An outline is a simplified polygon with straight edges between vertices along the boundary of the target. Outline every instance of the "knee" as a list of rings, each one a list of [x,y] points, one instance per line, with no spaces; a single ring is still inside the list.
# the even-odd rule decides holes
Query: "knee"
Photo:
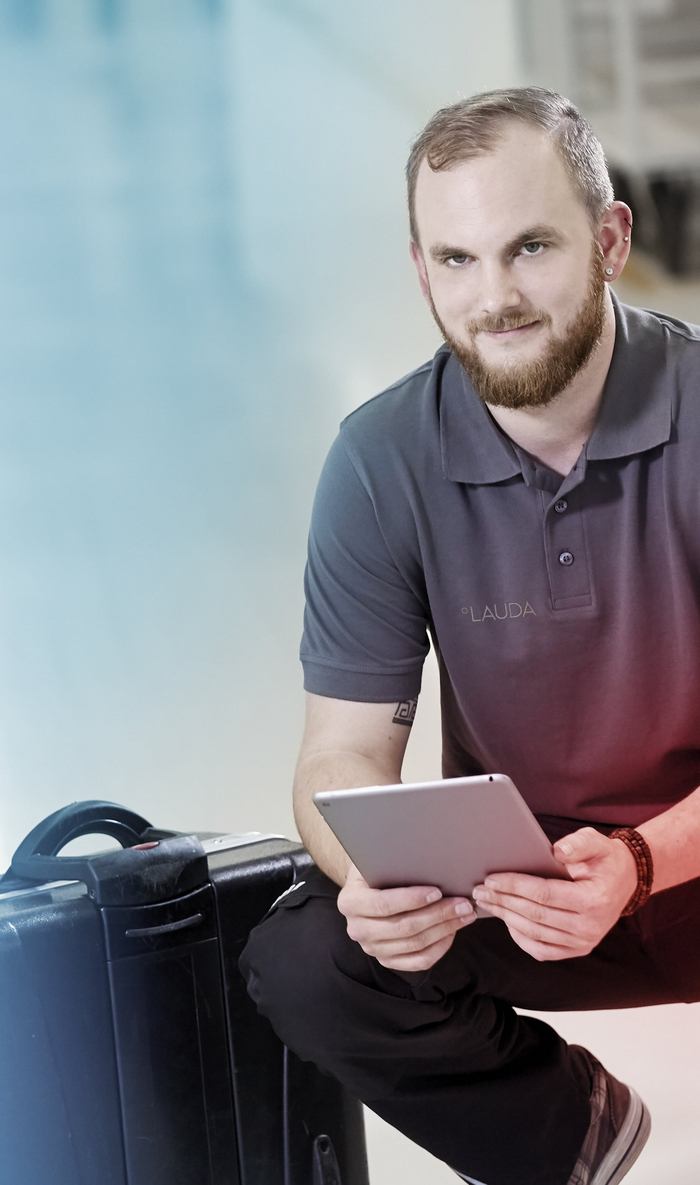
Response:
[[[247,985],[247,989],[259,1012],[268,1018],[280,1039],[303,1057],[305,1050],[322,1038],[322,1032],[335,1010],[334,1004],[340,996],[339,981],[344,974],[342,967],[355,952],[343,948],[355,946],[347,936],[344,920],[333,899],[309,897],[281,904],[252,931],[239,962],[239,967]]]
[[[239,963],[251,996],[261,1014],[267,1017],[280,1040],[303,1060],[310,1061],[339,1080],[359,1098],[376,1099],[387,1093],[414,1062],[438,1067],[453,1054],[456,1043],[464,1047],[464,1032],[455,1041],[455,1011],[450,996],[441,990],[416,989],[401,976],[381,965],[347,935],[346,924],[334,899],[298,895],[284,901],[252,931]]]

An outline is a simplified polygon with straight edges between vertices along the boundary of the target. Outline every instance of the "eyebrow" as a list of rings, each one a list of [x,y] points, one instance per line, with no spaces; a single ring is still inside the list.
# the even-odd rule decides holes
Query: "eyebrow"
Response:
[[[546,224],[538,224],[523,231],[505,245],[505,253],[512,253],[530,241],[544,239],[557,243],[563,241],[563,234],[556,228]],[[437,260],[447,258],[456,255],[469,255],[470,253],[461,247],[451,246],[447,243],[439,242],[430,248],[430,256]]]

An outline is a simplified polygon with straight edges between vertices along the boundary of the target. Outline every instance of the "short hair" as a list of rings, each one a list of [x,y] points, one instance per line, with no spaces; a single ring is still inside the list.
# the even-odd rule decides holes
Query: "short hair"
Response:
[[[553,91],[537,87],[523,87],[479,93],[440,110],[434,115],[413,143],[406,169],[410,231],[413,242],[419,242],[415,211],[415,191],[418,172],[423,159],[433,171],[447,170],[461,162],[493,151],[508,122],[519,120],[541,129],[549,135],[561,157],[576,191],[586,209],[593,229],[598,229],[602,215],[615,198],[602,146],[588,123],[570,101]]]

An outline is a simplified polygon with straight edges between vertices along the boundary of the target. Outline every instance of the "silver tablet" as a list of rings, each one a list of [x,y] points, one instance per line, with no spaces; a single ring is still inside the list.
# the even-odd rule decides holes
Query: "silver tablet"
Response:
[[[440,887],[444,896],[470,896],[475,885],[480,884],[489,873],[504,871],[530,873],[540,876],[569,879],[566,868],[555,859],[550,842],[510,778],[500,773],[422,783],[379,786],[319,792],[312,799],[369,886],[377,888],[423,885]]]

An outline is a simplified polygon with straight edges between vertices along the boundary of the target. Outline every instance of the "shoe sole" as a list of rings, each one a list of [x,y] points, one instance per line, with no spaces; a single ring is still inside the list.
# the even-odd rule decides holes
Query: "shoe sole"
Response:
[[[630,1086],[630,1101],[626,1117],[616,1138],[603,1159],[589,1185],[618,1185],[640,1155],[648,1139],[651,1128],[651,1118],[648,1109],[638,1094]]]

